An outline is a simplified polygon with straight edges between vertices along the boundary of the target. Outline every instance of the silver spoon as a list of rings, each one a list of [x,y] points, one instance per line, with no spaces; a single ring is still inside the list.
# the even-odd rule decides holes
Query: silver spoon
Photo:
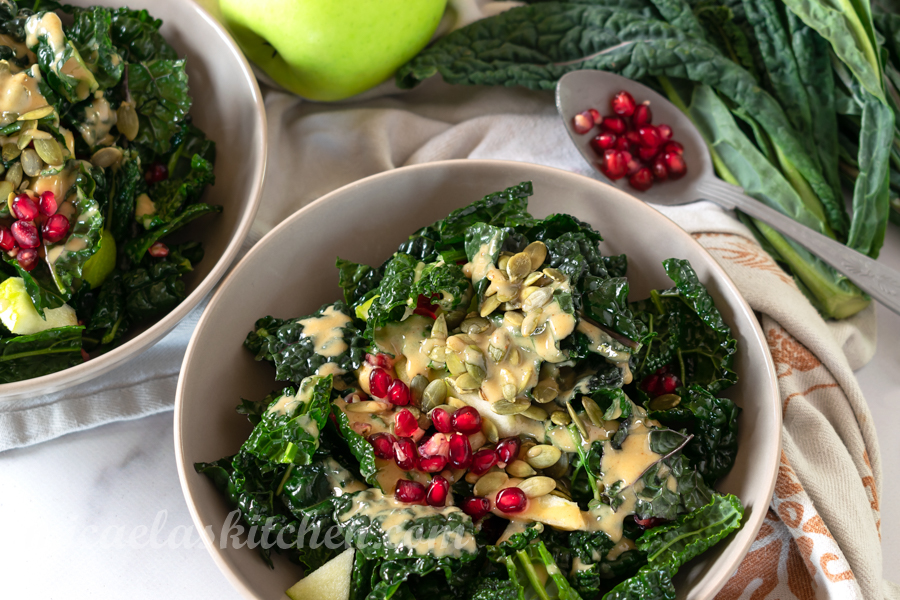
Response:
[[[559,80],[556,90],[556,105],[571,138],[585,159],[608,183],[650,203],[665,205],[680,205],[704,199],[711,201],[727,209],[737,209],[765,223],[804,246],[828,264],[844,274],[861,289],[896,313],[900,313],[900,273],[799,223],[743,193],[743,189],[725,182],[717,178],[704,140],[690,119],[667,99],[644,85],[612,73],[594,70],[579,70],[567,74]],[[680,179],[653,186],[648,190],[638,193],[627,184],[627,177],[616,181],[607,179],[597,168],[599,157],[589,144],[595,134],[578,134],[574,130],[572,117],[590,107],[605,109],[613,95],[621,90],[629,91],[638,103],[649,99],[655,123],[666,123],[672,127],[675,139],[683,145],[687,174]]]

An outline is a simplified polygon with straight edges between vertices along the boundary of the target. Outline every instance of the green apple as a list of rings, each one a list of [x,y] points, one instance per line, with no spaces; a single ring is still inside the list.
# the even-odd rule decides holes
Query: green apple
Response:
[[[352,571],[353,571],[355,550],[350,548],[306,576],[284,593],[293,600],[348,600],[350,594]]]
[[[115,239],[109,229],[104,229],[101,236],[98,249],[85,263],[82,270],[82,279],[89,283],[92,289],[98,288],[114,270],[117,256]]]
[[[52,328],[77,325],[77,318],[74,309],[66,304],[56,308],[44,308],[44,319],[38,313],[28,293],[23,279],[19,277],[11,277],[0,283],[0,321],[10,332],[20,335],[28,335]]]
[[[225,23],[248,58],[286,89],[311,100],[338,100],[358,94],[384,81],[427,44],[438,25],[447,0],[254,0],[220,0],[220,7]]]

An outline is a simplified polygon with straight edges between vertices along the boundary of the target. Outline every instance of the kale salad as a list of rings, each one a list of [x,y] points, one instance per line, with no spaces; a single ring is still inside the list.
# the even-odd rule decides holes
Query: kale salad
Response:
[[[243,400],[237,409],[254,427],[236,454],[194,467],[208,476],[249,529],[250,542],[270,565],[272,550],[303,566],[308,575],[286,592],[292,598],[475,600],[675,598],[675,572],[741,526],[743,506],[737,497],[716,492],[713,485],[731,469],[737,452],[739,408],[721,393],[737,381],[732,367],[737,343],[688,261],[671,258],[662,263],[673,285],[637,302],[628,300],[627,257],[601,254],[601,235],[592,226],[564,213],[537,220],[526,211],[532,183],[525,182],[478,200],[414,234],[379,268],[337,259],[344,298],[304,317],[259,319],[243,344],[259,360],[273,364],[277,381],[291,384],[259,400]]]
[[[131,330],[167,314],[187,296],[183,277],[204,257],[200,243],[167,237],[195,219],[222,209],[200,201],[204,189],[214,181],[215,144],[191,122],[191,103],[184,61],[158,32],[162,23],[143,10],[74,7],[40,0],[21,8],[11,0],[0,3],[0,214],[0,384],[27,379],[66,369],[115,347]]]

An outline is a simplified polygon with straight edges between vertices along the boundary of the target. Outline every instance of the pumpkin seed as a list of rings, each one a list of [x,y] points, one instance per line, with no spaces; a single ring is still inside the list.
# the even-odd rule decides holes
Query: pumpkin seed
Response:
[[[528,245],[523,252],[531,258],[531,270],[537,270],[543,263],[547,256],[547,247],[542,241],[535,241]]]
[[[572,500],[571,496],[559,490],[553,490],[550,494],[561,498],[569,501],[573,501]]]
[[[432,327],[431,333],[431,337],[438,340],[446,340],[448,335],[448,330],[445,316],[442,312],[436,319]]]
[[[546,411],[542,408],[538,406],[532,404],[529,408],[521,413],[522,416],[533,420],[543,422],[548,419],[548,415]]]
[[[528,313],[523,320],[521,327],[521,333],[523,337],[528,337],[535,333],[542,310],[541,308],[535,308],[533,311]]]
[[[428,378],[420,374],[412,378],[409,387],[415,404],[420,405],[423,397],[424,391],[429,384]]]
[[[16,143],[20,151],[28,147],[31,142],[33,137],[30,131],[22,131],[19,135]]]
[[[3,144],[2,149],[0,153],[4,162],[9,162],[19,157],[21,153],[21,148],[20,150],[16,143],[8,142]]]
[[[571,423],[571,419],[567,413],[560,410],[558,410],[553,412],[550,416],[550,420],[555,424],[561,426],[566,426]]]
[[[543,274],[557,282],[565,282],[567,278],[565,274],[558,270],[551,267],[543,269]]]
[[[11,183],[16,189],[22,181],[23,175],[23,170],[22,166],[20,162],[16,162],[11,165],[7,171],[5,176],[5,180]]]
[[[116,125],[118,129],[130,142],[136,138],[139,131],[139,121],[133,104],[129,102],[122,102],[117,110],[117,114]]]
[[[18,121],[37,120],[47,116],[55,112],[55,108],[51,105],[45,105],[45,106],[35,109],[23,114],[17,118]]]
[[[457,409],[462,408],[468,405],[460,399],[455,397],[451,396],[447,398],[447,405],[453,408]]]
[[[499,256],[498,263],[498,268],[504,272],[507,268],[508,262],[513,255],[509,253],[504,252]]]
[[[522,324],[525,316],[521,313],[516,311],[507,311],[504,315],[504,321],[516,328],[520,328]]]
[[[428,354],[429,357],[432,361],[442,363],[446,362],[447,352],[446,348],[442,346],[437,346],[431,350]]]
[[[497,443],[499,440],[499,432],[496,426],[492,421],[488,419],[484,419],[482,423],[482,429],[488,441],[492,443]]]
[[[50,165],[57,166],[63,164],[63,154],[62,149],[56,139],[34,139],[34,149],[43,161]]]
[[[97,151],[91,156],[91,162],[94,166],[102,168],[108,168],[120,162],[122,158],[123,154],[121,149],[114,147],[108,147]]]
[[[510,281],[513,282],[521,281],[526,275],[532,271],[531,266],[531,258],[523,252],[517,254],[510,258],[508,263],[506,266],[506,270]]]
[[[18,119],[19,113],[11,111],[2,111],[0,114],[0,127],[4,127],[14,122]]]
[[[500,489],[506,485],[509,480],[509,476],[504,471],[494,471],[484,474],[475,484],[473,490],[473,495],[484,497],[491,493]]]
[[[516,347],[511,347],[508,354],[508,359],[509,363],[513,366],[518,366],[520,362],[520,353]]]
[[[595,426],[602,427],[604,422],[603,413],[594,400],[586,396],[582,396],[582,403],[588,417]]]
[[[493,345],[490,345],[488,349],[488,353],[493,361],[497,363],[501,362],[506,355],[506,351],[503,349]]]
[[[521,398],[516,398],[512,401],[504,400],[499,400],[492,403],[491,406],[492,411],[500,415],[509,415],[520,414],[530,407],[530,403],[527,399]]]
[[[470,391],[479,389],[481,382],[467,372],[458,376],[455,381],[456,386],[460,389],[466,391]]]
[[[423,410],[429,412],[438,406],[443,405],[446,401],[448,392],[446,383],[440,378],[429,383],[425,388],[422,395],[422,401],[421,405]]]
[[[529,295],[525,300],[522,307],[525,312],[529,313],[548,304],[553,297],[554,291],[550,288],[537,288],[534,292]]]
[[[479,347],[473,344],[466,347],[462,354],[462,358],[465,363],[471,364],[479,367],[483,370],[485,370],[486,366],[485,358]]]
[[[29,148],[24,150],[20,158],[23,171],[30,177],[38,176],[43,168],[43,162],[34,149]]]
[[[447,338],[447,347],[456,353],[460,353],[464,352],[468,344],[464,341],[457,335],[454,335]]]
[[[548,403],[554,400],[558,397],[559,391],[556,381],[552,379],[544,379],[538,383],[533,390],[533,394],[537,402],[544,404]]]
[[[481,306],[479,313],[481,317],[487,317],[497,309],[503,303],[496,294],[485,299]]]
[[[461,330],[467,334],[472,335],[480,334],[486,331],[490,326],[490,322],[485,318],[479,316],[465,319],[461,324]]]
[[[552,445],[540,444],[528,450],[525,461],[536,469],[541,469],[549,467],[558,461],[561,456],[561,450]]]
[[[536,283],[543,278],[543,273],[535,271],[529,274],[524,280],[522,285],[528,286],[532,286],[536,284]]]
[[[485,381],[486,375],[485,369],[477,365],[470,363],[466,362],[465,365],[467,372],[478,384],[476,387],[480,387],[480,384]]]
[[[535,498],[547,495],[556,488],[556,481],[550,477],[542,476],[536,476],[526,479],[517,485],[525,494],[529,498]]]
[[[506,470],[509,475],[519,478],[527,478],[536,475],[536,471],[529,464],[522,460],[515,460],[507,466]]]
[[[567,473],[569,465],[568,455],[566,453],[562,453],[560,460],[553,465],[543,470],[544,474],[555,479],[563,478]]]
[[[3,180],[5,181],[0,181],[0,198],[7,197],[14,192],[14,186],[10,182]],[[7,210],[8,213],[8,207]]]
[[[465,481],[470,484],[475,484],[481,477],[481,475],[478,475],[473,472],[469,471],[465,476]]]
[[[346,412],[357,413],[377,413],[392,410],[393,406],[392,404],[368,400],[370,401],[363,401],[350,404],[347,404],[344,409]]]
[[[582,420],[575,410],[571,403],[567,403],[567,408],[569,415],[572,420],[576,425],[583,438],[587,438],[588,436],[587,430]],[[578,440],[575,441],[578,443]]]
[[[505,399],[510,402],[514,402],[517,394],[517,387],[513,384],[508,383],[502,385],[501,389]]]
[[[648,407],[650,410],[659,411],[667,410],[675,407],[679,405],[681,400],[680,396],[676,394],[664,394],[649,401]]]
[[[447,370],[448,369],[452,375],[460,375],[466,372],[465,366],[458,356],[458,355],[452,352],[445,352]]]

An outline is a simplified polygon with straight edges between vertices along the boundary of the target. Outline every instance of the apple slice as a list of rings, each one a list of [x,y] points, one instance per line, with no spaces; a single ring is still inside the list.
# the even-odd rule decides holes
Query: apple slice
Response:
[[[354,563],[355,549],[350,548],[300,580],[284,593],[293,600],[348,600],[350,594],[351,578]]]

